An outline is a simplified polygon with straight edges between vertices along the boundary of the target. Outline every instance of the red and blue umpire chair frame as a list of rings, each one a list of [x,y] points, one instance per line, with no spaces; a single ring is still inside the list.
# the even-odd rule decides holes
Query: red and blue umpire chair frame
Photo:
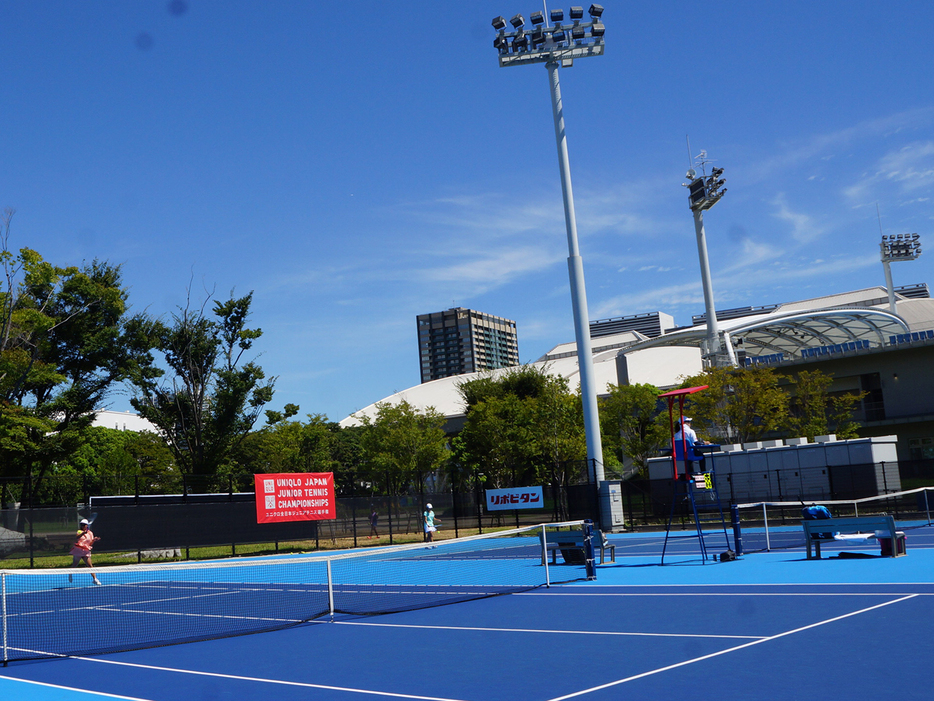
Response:
[[[684,404],[687,397],[695,393],[708,389],[708,385],[673,390],[659,395],[659,399],[665,399],[668,403],[671,438],[671,452],[673,471],[672,503],[661,560],[663,565],[671,528],[682,485],[685,491],[684,498],[690,502],[696,529],[696,535],[689,536],[698,538],[702,558],[705,563],[708,558],[703,523],[717,523],[721,526],[728,550],[720,556],[721,561],[734,559],[735,555],[731,549],[712,467],[692,476],[691,467],[692,463],[702,464],[704,458],[697,454],[693,445],[688,444],[684,429],[681,431],[681,440],[676,440],[674,412],[675,401],[678,406],[678,425],[683,429],[684,423]],[[699,490],[709,496],[718,518],[712,519],[708,518],[708,512],[698,510],[695,490]],[[683,470],[679,473],[678,466],[679,460],[683,463]],[[706,446],[710,450],[716,450],[719,446]]]

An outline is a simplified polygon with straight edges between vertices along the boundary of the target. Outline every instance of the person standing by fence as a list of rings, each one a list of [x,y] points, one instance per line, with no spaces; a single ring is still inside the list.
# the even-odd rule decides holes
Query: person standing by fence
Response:
[[[378,517],[378,513],[375,507],[373,507],[370,516],[370,535],[367,536],[368,539],[374,536],[379,538],[379,535],[377,531]]]
[[[431,503],[426,503],[426,509],[423,513],[423,523],[424,527],[425,541],[429,543],[433,541],[433,534],[436,530],[434,519],[435,517]]]

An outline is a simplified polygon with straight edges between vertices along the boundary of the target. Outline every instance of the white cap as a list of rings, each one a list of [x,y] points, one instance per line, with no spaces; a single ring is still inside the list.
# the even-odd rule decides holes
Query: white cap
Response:
[[[432,509],[432,505],[431,503],[427,503],[426,506],[427,509]]]
[[[81,519],[79,523],[79,525],[89,525],[89,523],[87,519]]]
[[[683,417],[683,421],[686,422],[692,422],[692,418],[690,417]]]

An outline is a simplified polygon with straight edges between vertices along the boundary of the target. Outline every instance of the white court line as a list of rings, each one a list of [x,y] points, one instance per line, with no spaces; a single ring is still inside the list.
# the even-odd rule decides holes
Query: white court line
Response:
[[[481,627],[398,624],[391,624],[350,621],[334,621],[334,624],[360,626],[445,630],[490,632],[535,633],[567,635],[588,635],[634,637],[659,637],[737,639],[758,640],[766,636],[697,634],[629,632],[607,631],[563,630]]]
[[[329,690],[403,699],[413,699],[419,701],[465,701],[459,699],[388,692],[346,687],[273,679],[226,674],[149,665],[96,658],[71,656],[67,658],[88,662],[92,662],[174,673],[225,679],[236,681],[244,681],[303,688]]]
[[[590,589],[594,587],[609,589],[641,588],[645,589],[666,588],[697,588],[720,587],[772,587],[776,588],[809,587],[824,587],[837,586],[841,587],[858,586],[932,586],[932,581],[921,581],[893,582],[889,581],[875,582],[860,581],[858,582],[762,582],[704,583],[673,583],[639,584],[568,584],[555,585],[561,589]],[[536,592],[522,592],[516,595],[532,595]]]
[[[0,680],[20,683],[49,688],[65,690],[74,693],[81,693],[96,697],[103,697],[116,699],[120,699],[126,701],[152,701],[138,697],[132,697],[101,692],[94,692],[86,690],[54,684],[4,676],[0,675]]]
[[[581,696],[674,669],[710,659],[743,649],[791,635],[884,607],[910,599],[914,598],[918,595],[912,594],[901,598],[821,621],[771,636],[706,655],[645,672],[618,680],[547,700],[551,701],[562,701]]]
[[[569,593],[520,592],[515,595],[519,596],[546,596],[569,597],[725,597],[734,598],[746,596],[754,597],[809,597],[886,596],[932,596],[934,593],[902,592],[888,592],[743,592],[675,592],[663,593],[615,592],[593,593],[577,592]]]

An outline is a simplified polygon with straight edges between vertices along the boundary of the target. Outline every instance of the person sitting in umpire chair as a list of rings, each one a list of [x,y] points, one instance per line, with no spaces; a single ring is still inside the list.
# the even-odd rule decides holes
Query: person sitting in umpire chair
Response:
[[[695,452],[694,445],[705,445],[706,441],[698,438],[692,427],[692,417],[683,417],[682,422],[677,423],[677,431],[674,438],[675,458],[681,463],[685,465],[685,473],[683,479],[688,479],[691,474],[695,472],[701,473],[705,471],[704,455]]]

